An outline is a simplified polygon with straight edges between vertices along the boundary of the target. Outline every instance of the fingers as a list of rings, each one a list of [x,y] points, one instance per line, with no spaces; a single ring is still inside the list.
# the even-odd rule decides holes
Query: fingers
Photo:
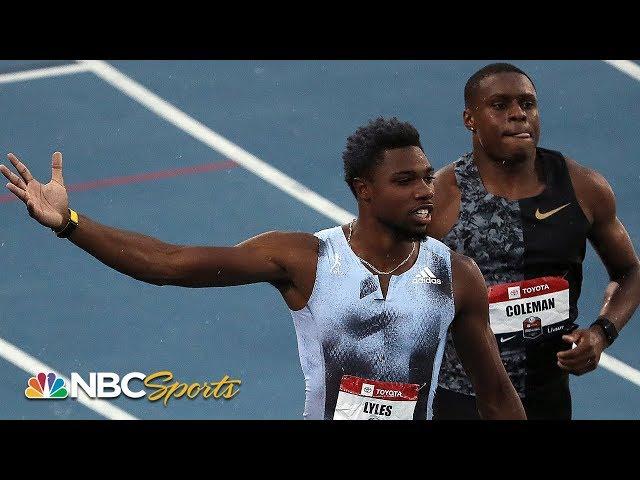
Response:
[[[29,183],[33,178],[33,177],[27,167],[13,154],[9,152],[8,158],[14,166],[24,181],[25,183]]]
[[[582,330],[562,337],[566,341],[575,341],[577,345],[573,349],[557,352],[557,364],[559,368],[575,375],[581,375],[596,369],[600,356],[598,349],[594,347],[588,335],[583,334]]]
[[[0,171],[11,183],[6,184],[7,189],[13,193],[17,197],[26,204],[27,202],[27,198],[26,185],[22,178],[21,178],[10,170],[4,165],[0,165]]]
[[[589,360],[579,365],[571,367],[561,362],[558,362],[558,367],[567,372],[575,375],[579,376],[583,374],[594,370],[597,366],[598,362],[593,360],[594,359],[589,359]]]
[[[26,185],[22,179],[17,175],[10,170],[4,165],[0,165],[0,172],[15,186],[23,190],[26,190]]]
[[[587,349],[586,343],[581,341],[582,339],[582,330],[577,330],[573,332],[562,336],[562,340],[567,343],[572,344],[572,347],[566,350],[561,351],[557,353],[558,359],[563,360],[567,360],[574,359],[583,355]]]
[[[584,366],[595,358],[591,355],[585,355],[575,358],[566,359],[562,358],[558,358],[558,363],[570,368],[574,369],[576,368],[580,368]]]
[[[6,185],[9,190],[17,197],[26,204],[27,202],[27,194],[25,190],[20,188],[13,184],[10,183]]]
[[[566,335],[563,335],[562,338],[565,342],[570,343],[578,343],[578,339],[580,338],[580,330],[576,330],[576,331]]]
[[[62,170],[62,154],[59,152],[55,152],[52,156],[52,181],[53,181],[61,185],[64,185]]]
[[[588,357],[591,350],[590,346],[586,342],[582,342],[577,344],[576,348],[560,351],[557,354],[558,359],[565,361],[574,360],[579,358]]]

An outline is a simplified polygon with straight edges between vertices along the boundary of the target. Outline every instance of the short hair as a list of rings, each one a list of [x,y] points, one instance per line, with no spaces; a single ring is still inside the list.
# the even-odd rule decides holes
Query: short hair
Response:
[[[486,66],[475,72],[466,82],[464,90],[464,95],[465,107],[468,107],[475,92],[479,86],[479,84],[483,79],[496,74],[503,73],[517,73],[523,75],[529,79],[535,89],[535,85],[529,76],[523,71],[514,65],[507,63],[494,63]]]
[[[379,117],[358,128],[352,135],[348,137],[346,147],[342,155],[344,166],[345,180],[355,197],[356,195],[352,180],[370,173],[372,168],[382,160],[384,150],[411,146],[415,146],[423,150],[417,129],[408,122],[401,122],[396,116],[389,119]]]

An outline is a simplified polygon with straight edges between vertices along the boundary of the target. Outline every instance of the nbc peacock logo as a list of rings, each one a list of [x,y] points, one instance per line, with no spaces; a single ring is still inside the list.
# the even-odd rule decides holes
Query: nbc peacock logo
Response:
[[[25,391],[25,396],[30,399],[65,399],[69,395],[63,379],[59,377],[57,377],[55,373],[47,373],[39,372],[36,377],[29,378],[28,383],[28,387]]]

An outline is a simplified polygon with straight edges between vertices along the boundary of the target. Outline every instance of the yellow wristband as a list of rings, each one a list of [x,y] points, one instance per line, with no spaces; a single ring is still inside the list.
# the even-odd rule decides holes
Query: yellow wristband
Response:
[[[62,230],[55,232],[58,238],[68,238],[78,225],[79,218],[77,212],[69,208],[69,220],[65,227]]]

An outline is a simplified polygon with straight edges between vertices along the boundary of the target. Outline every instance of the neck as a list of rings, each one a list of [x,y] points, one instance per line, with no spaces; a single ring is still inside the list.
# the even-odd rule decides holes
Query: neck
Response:
[[[379,269],[385,271],[389,270],[395,267],[403,260],[407,257],[414,247],[414,242],[403,238],[399,238],[397,234],[388,227],[384,225],[371,216],[363,215],[361,211],[358,218],[353,224],[352,235],[350,243],[352,250],[359,256],[372,263]],[[349,230],[347,225],[347,235]]]
[[[544,187],[544,176],[540,165],[536,161],[536,151],[534,150],[524,158],[516,161],[497,159],[489,156],[482,147],[478,148],[474,144],[473,158],[483,183],[488,192],[512,200],[523,198],[539,193]]]

